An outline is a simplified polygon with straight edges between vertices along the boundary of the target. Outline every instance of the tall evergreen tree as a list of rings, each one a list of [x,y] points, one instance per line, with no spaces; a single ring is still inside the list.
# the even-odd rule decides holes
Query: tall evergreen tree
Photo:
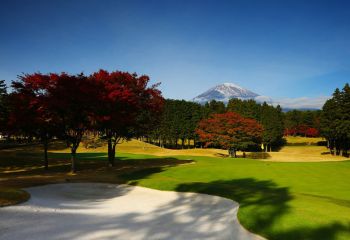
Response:
[[[213,100],[209,102],[207,102],[204,106],[207,117],[206,115],[207,118],[209,115],[217,113],[218,114],[224,113],[226,112],[226,108],[224,103],[220,101]]]
[[[331,99],[327,100],[323,107],[320,126],[321,126],[321,134],[327,139],[328,145],[332,154],[348,156],[348,152],[350,148],[350,87],[347,83],[342,90],[336,89]]]
[[[202,106],[196,103],[183,100],[177,100],[167,99],[164,105],[163,112],[160,118],[160,122],[157,128],[153,129],[151,135],[154,139],[151,140],[162,146],[178,148],[178,144],[180,141],[182,149],[190,140],[195,142],[198,137],[195,133],[195,130],[199,122],[203,117],[207,113]]]
[[[264,103],[262,106],[261,111],[261,122],[264,128],[263,136],[262,140],[264,145],[265,151],[270,151],[274,148],[281,146],[283,143],[283,133],[284,129],[283,120],[282,110],[280,106],[278,106],[275,108]]]

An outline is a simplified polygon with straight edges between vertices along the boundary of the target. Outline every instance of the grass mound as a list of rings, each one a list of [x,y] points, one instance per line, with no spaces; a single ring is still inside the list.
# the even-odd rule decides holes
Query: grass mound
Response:
[[[30,194],[25,191],[20,189],[8,188],[0,188],[0,207],[12,205],[27,201],[30,197]]]

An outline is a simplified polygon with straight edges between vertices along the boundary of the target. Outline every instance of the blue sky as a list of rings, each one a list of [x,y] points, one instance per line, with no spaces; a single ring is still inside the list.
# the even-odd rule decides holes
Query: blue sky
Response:
[[[100,69],[129,71],[149,75],[153,82],[162,82],[161,88],[166,98],[191,99],[214,85],[226,82],[232,82],[247,88],[259,94],[277,98],[298,98],[303,97],[316,98],[330,95],[336,87],[343,87],[350,79],[350,1],[285,1],[232,1],[179,0],[147,1],[127,0],[123,1],[61,0],[40,1],[36,0],[10,1],[1,1],[0,10],[0,79],[14,80],[19,73],[52,72],[88,73]]]

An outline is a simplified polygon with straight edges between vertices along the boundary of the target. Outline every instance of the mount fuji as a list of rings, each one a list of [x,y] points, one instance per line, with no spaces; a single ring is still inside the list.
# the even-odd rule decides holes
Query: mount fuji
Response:
[[[196,102],[203,104],[207,102],[212,100],[221,101],[225,103],[226,103],[232,98],[238,98],[243,100],[254,99],[260,95],[249,90],[232,83],[223,83],[212,88],[194,98],[193,101]]]
[[[298,98],[293,98],[273,99],[267,96],[260,95],[233,83],[224,83],[211,88],[191,100],[200,104],[204,104],[213,100],[224,102],[226,105],[231,98],[237,98],[243,100],[247,100],[252,99],[260,103],[266,102],[267,103],[274,106],[279,105],[286,111],[293,109],[308,110],[312,110],[321,109],[326,100],[330,98],[326,96],[322,96],[315,98],[302,97]]]

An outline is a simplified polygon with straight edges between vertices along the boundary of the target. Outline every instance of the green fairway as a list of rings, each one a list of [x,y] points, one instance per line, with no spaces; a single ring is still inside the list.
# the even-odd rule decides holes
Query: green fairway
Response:
[[[132,184],[163,190],[185,191],[206,193],[221,196],[235,200],[240,203],[239,218],[241,222],[247,229],[271,239],[350,239],[350,162],[298,163],[286,163],[264,162],[246,159],[229,159],[202,157],[186,157],[182,156],[178,159],[195,159],[197,164],[187,164],[174,167],[159,169],[150,174],[143,174],[145,170],[124,175],[124,178]],[[137,155],[127,155],[127,157],[133,158]]]

